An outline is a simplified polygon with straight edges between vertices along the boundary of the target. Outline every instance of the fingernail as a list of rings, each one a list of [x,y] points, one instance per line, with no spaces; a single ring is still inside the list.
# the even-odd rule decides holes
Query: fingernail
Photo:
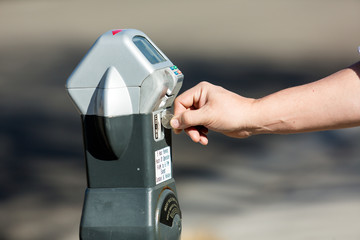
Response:
[[[180,125],[178,119],[173,119],[175,118],[171,119],[170,123],[172,127],[172,128],[176,129],[179,128]]]

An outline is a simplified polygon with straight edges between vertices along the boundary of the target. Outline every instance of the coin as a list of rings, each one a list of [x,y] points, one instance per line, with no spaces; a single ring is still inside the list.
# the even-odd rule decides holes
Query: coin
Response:
[[[162,116],[161,122],[164,128],[169,129],[171,129],[172,128],[170,123],[171,119],[175,116],[174,115],[170,113],[166,113],[166,114]]]

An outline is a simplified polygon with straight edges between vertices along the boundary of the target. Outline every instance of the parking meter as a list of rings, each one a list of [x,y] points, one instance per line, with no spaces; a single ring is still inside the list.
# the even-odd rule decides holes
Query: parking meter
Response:
[[[172,104],[182,85],[183,74],[143,32],[131,29],[109,31],[100,36],[67,80],[66,87],[70,96],[81,115],[85,153],[88,186],[86,190],[80,228],[80,239],[89,240],[114,240],[118,239],[147,240],[163,239],[174,240],[180,239],[181,227],[181,211],[178,203],[172,165],[171,130],[162,126],[161,119],[172,110]]]

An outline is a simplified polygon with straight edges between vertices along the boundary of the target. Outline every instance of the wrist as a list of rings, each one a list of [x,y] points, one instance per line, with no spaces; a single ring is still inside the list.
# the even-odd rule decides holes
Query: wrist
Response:
[[[238,106],[237,121],[238,119],[236,130],[236,137],[241,138],[249,137],[253,135],[264,133],[266,129],[263,127],[263,123],[262,119],[264,115],[262,114],[260,109],[261,105],[258,99],[248,98],[243,97],[239,95],[239,102]]]
[[[247,128],[249,132],[249,135],[267,134],[276,132],[276,127],[279,123],[278,121],[274,121],[271,117],[271,109],[266,108],[262,98],[258,99],[253,99],[250,105],[250,109],[248,117],[248,123]]]

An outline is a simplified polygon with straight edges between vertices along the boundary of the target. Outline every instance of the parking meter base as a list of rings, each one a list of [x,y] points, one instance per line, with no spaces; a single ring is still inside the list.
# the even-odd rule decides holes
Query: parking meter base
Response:
[[[179,217],[180,209],[176,199],[172,198],[176,195],[175,183],[173,179],[152,188],[88,188],[86,191],[82,217],[80,228],[80,240],[100,240],[120,239],[143,240],[168,239],[180,239],[181,227],[181,221]]]

